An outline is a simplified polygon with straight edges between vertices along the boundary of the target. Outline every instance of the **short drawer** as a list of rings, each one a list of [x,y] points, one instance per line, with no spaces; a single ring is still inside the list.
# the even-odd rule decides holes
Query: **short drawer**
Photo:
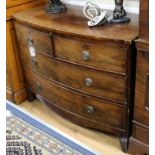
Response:
[[[15,23],[15,27],[17,39],[20,45],[21,44],[29,47],[33,47],[34,49],[42,52],[49,55],[53,55],[53,47],[50,34],[44,33],[30,28],[22,25],[23,24]]]
[[[50,79],[77,90],[86,93],[99,97],[106,99],[122,102],[124,103],[126,100],[126,78],[113,75],[108,75],[102,72],[96,71],[97,70],[88,69],[60,61],[51,58],[45,55],[38,52],[36,52],[36,56],[35,57],[31,57],[29,53],[28,48],[26,48],[22,46],[20,49],[22,61],[24,65],[30,68],[34,71],[39,73],[49,78]]]
[[[99,123],[105,124],[111,127],[118,128],[124,130],[125,114],[125,105],[117,105],[110,102],[105,102],[92,97],[86,96],[78,93],[69,89],[67,89],[48,80],[26,68],[24,68],[26,80],[27,82],[27,86],[32,89],[35,93],[40,95],[59,107],[63,108],[63,109],[79,115],[84,117],[92,121],[101,122]]]
[[[136,124],[137,123],[134,123],[133,128],[133,137],[134,137],[141,142],[146,143],[144,144],[149,144],[149,130],[141,126]]]
[[[117,45],[117,47],[114,43],[108,44],[103,42],[102,44],[96,43],[96,44],[85,42],[78,41],[76,40],[58,37],[54,36],[55,49],[55,53],[56,57],[60,58],[64,60],[82,65],[83,65],[96,68],[98,69],[105,70],[113,72],[117,72],[123,74],[127,73],[126,72],[126,61],[127,49],[122,48]]]

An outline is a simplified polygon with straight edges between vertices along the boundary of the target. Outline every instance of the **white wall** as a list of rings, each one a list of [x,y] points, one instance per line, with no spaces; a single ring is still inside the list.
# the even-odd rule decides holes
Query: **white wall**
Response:
[[[108,9],[113,10],[114,8],[114,0],[62,0],[63,2],[73,4],[80,5],[84,5],[86,2],[91,1],[91,2],[99,4],[99,6],[103,8],[104,9]],[[127,12],[135,13],[139,13],[139,0],[124,0],[124,8],[125,8]]]
[[[124,0],[124,6],[126,6],[130,7],[130,6],[134,7],[138,7],[139,3],[138,5],[139,1],[140,0]],[[94,2],[98,2],[102,3],[109,4],[113,5],[114,4],[114,0],[88,0]],[[88,1],[86,0],[77,0],[80,1]]]

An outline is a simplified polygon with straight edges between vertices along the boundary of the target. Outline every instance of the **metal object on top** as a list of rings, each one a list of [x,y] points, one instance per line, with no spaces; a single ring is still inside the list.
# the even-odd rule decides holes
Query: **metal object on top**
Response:
[[[85,85],[89,87],[90,86],[92,86],[93,82],[92,78],[88,77],[84,79]]]
[[[86,108],[87,113],[91,114],[95,112],[95,108],[93,106],[87,105]]]
[[[90,52],[88,51],[83,51],[82,54],[82,59],[85,60],[89,60],[90,58]]]
[[[61,13],[66,11],[68,9],[66,7],[63,3],[62,4],[60,0],[49,0],[49,3],[45,9],[46,12],[49,13]]]
[[[89,19],[88,24],[87,22],[88,26],[89,26],[91,27],[104,24],[106,22],[107,18],[107,11],[104,11],[99,8],[99,6],[91,2],[87,2],[84,7],[83,9],[83,13],[85,16],[85,17]]]
[[[115,8],[112,15],[108,15],[107,12],[108,11],[105,11],[99,8],[99,6],[91,2],[87,2],[84,7],[83,9],[83,13],[88,20],[89,18],[88,25],[88,26],[92,27],[94,26],[101,25],[105,23],[115,24],[116,23],[120,23],[129,22],[130,20],[130,19],[126,14],[126,12],[123,6],[123,0],[114,0],[115,2]]]

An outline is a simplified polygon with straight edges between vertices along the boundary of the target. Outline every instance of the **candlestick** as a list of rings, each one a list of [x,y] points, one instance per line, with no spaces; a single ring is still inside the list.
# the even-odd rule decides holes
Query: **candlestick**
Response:
[[[130,19],[127,15],[126,17],[126,12],[123,6],[123,0],[115,0],[115,8],[113,12],[113,20],[112,18],[110,22],[113,23],[120,23],[129,22],[130,20]]]

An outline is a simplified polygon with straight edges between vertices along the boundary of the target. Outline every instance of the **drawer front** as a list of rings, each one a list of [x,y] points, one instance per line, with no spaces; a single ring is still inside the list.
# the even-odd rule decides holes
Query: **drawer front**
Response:
[[[146,144],[149,144],[149,134],[148,129],[146,129],[142,127],[141,128],[138,124],[137,126],[136,123],[134,123],[133,128],[133,136],[138,140]]]
[[[34,49],[49,55],[53,55],[53,50],[52,39],[50,35],[50,34],[45,33],[37,31],[22,25],[18,23],[15,23],[15,26],[17,39],[19,43],[20,44],[30,47],[34,48]]]
[[[23,45],[20,49],[21,53],[22,62],[27,66],[31,68],[32,70],[37,72],[64,85],[84,92],[93,95],[103,98],[124,102],[126,99],[126,79],[123,77],[114,76],[105,74],[104,73],[89,69],[87,69],[63,62],[53,59],[45,55],[38,52],[36,52],[36,56],[35,57],[31,57],[29,53],[28,48],[24,48]]]
[[[34,90],[36,94],[38,94],[52,102],[52,103],[57,105],[59,107],[63,108],[63,109],[74,113],[82,116],[90,120],[91,120],[105,124],[112,127],[118,128],[124,130],[125,114],[125,105],[119,105],[113,104],[109,102],[105,102],[100,100],[98,100],[92,97],[82,95],[73,91],[69,89],[67,89],[48,80],[42,77],[37,74],[26,68],[24,70],[28,87]]]
[[[113,44],[108,44],[104,43],[103,45],[99,44],[95,44],[77,41],[65,38],[55,37],[54,36],[55,48],[55,53],[56,57],[75,63],[82,65],[88,66],[109,71],[121,73],[125,74],[126,72],[126,49],[121,48]]]
[[[149,125],[149,56],[148,52],[142,51],[138,51],[137,54],[137,58],[136,75],[136,86],[135,97],[134,120],[135,120],[143,124],[148,125]]]

